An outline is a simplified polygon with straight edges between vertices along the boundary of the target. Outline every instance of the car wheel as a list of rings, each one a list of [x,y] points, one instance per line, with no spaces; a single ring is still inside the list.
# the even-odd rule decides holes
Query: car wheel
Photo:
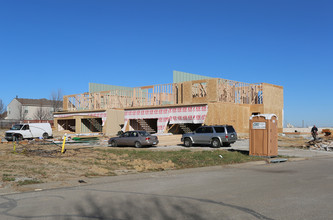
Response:
[[[47,133],[45,133],[42,135],[43,139],[48,139],[48,137],[49,137]]]
[[[220,143],[219,139],[215,138],[214,138],[211,143],[211,146],[214,148],[219,148],[220,147]]]
[[[224,142],[223,145],[223,147],[230,147],[232,145],[230,143],[226,142]]]
[[[23,136],[20,134],[14,136],[15,139],[12,140],[21,141],[23,140]]]
[[[110,147],[117,147],[117,142],[114,140],[113,139],[110,143]]]
[[[142,146],[140,142],[136,141],[135,143],[135,147],[138,148],[140,148]]]
[[[184,141],[184,146],[187,147],[192,147],[192,142],[190,138],[185,138]]]

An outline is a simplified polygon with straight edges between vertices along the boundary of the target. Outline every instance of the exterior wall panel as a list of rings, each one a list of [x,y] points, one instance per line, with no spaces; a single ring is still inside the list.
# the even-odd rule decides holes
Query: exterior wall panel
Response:
[[[179,83],[189,81],[197,80],[208,79],[212,78],[213,77],[204,76],[195,74],[187,73],[179,71],[173,71],[173,83]]]

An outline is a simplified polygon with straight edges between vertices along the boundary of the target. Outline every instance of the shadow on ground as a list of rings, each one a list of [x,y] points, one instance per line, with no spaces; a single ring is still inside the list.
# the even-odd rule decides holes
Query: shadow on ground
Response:
[[[185,201],[181,201],[181,204],[174,199],[170,198],[143,197],[139,196],[131,196],[127,197],[119,196],[115,196],[117,197],[108,199],[106,203],[100,204],[97,197],[86,197],[84,202],[76,206],[76,217],[84,219],[98,219],[102,220],[107,219],[161,219],[206,219],[208,217],[198,205]],[[73,219],[72,215],[71,217],[66,219]]]

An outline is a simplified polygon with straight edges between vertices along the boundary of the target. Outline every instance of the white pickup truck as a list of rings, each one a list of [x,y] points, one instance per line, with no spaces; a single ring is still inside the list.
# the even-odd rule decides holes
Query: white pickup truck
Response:
[[[5,139],[9,141],[16,140],[20,140],[32,138],[41,138],[46,139],[53,136],[52,131],[52,129],[50,123],[28,123],[24,124],[18,124],[14,125],[11,129],[5,132]]]

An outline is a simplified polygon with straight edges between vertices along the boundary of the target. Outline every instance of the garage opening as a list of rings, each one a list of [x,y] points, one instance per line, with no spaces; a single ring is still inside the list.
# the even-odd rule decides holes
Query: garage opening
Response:
[[[75,119],[60,119],[62,120],[58,120],[58,129],[59,131],[66,130],[70,131],[71,132],[75,132]]]
[[[189,133],[194,131],[203,124],[196,124],[186,123],[184,124],[168,124],[168,133],[176,134],[180,134]]]
[[[152,134],[157,133],[157,120],[159,119],[130,119],[130,126],[135,130],[144,130]]]
[[[81,120],[81,132],[83,133],[98,132],[102,132],[103,128],[102,123],[102,118],[86,118]]]

